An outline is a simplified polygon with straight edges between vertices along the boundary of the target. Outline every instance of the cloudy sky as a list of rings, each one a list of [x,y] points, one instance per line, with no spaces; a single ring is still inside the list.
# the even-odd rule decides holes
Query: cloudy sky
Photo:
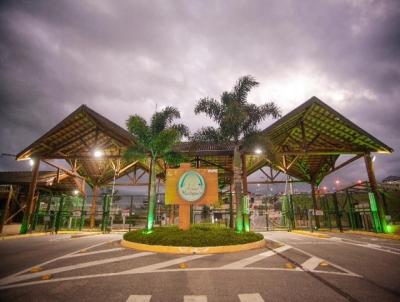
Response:
[[[241,75],[252,74],[261,84],[250,95],[249,101],[259,104],[272,100],[280,106],[284,114],[315,95],[376,137],[398,151],[400,147],[400,1],[317,0],[303,1],[97,1],[67,1],[0,1],[0,152],[15,154],[25,147],[83,103],[123,126],[129,115],[136,113],[149,118],[157,106],[175,105],[181,110],[184,120],[193,131],[209,123],[205,117],[193,115],[193,106],[200,97],[209,96],[218,97],[222,91],[230,89]],[[400,175],[400,157],[397,152],[391,155],[379,155],[375,162],[378,179],[390,175]],[[327,179],[328,184],[338,177],[347,183],[366,178],[364,165],[361,159],[343,172]],[[18,170],[29,169],[26,163],[15,163],[11,157],[1,157],[0,170]]]

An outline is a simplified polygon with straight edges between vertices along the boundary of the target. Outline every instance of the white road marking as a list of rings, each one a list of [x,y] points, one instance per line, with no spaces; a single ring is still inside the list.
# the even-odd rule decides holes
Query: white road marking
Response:
[[[342,243],[367,248],[379,251],[393,254],[400,255],[400,249],[390,247],[386,247],[370,243],[362,242],[349,239],[338,238],[336,237],[333,237],[325,239],[323,238],[320,238],[324,240],[339,241]]]
[[[110,249],[102,250],[90,252],[81,252],[73,254],[62,256],[61,260],[62,259],[69,258],[79,257],[82,256],[98,254],[102,253],[106,253],[111,252],[125,250],[125,248],[114,248]]]
[[[151,298],[151,295],[130,295],[126,301],[127,302],[149,302]]]
[[[4,278],[0,279],[0,285],[3,284],[3,281],[14,278],[14,277],[30,271],[33,267],[41,267],[59,260],[64,258],[64,257],[78,253],[83,249],[80,249],[78,250],[67,254],[41,263],[28,268],[13,274]],[[105,244],[108,242],[101,242],[96,244],[95,244],[85,248],[86,250],[100,246]]]
[[[254,294],[239,294],[238,296],[241,302],[264,302],[264,300],[261,296],[261,295],[257,293],[252,293]]]
[[[251,264],[267,258],[271,256],[276,255],[276,253],[280,253],[285,251],[291,248],[291,246],[287,245],[285,245],[278,248],[259,254],[255,255],[251,257],[245,258],[235,262],[230,263],[221,267],[222,268],[239,268],[247,266]]]
[[[311,271],[315,269],[323,260],[317,257],[311,257],[303,263],[302,262],[301,267],[305,270],[309,270]]]
[[[121,272],[121,274],[144,273],[146,272],[158,270],[162,268],[167,267],[189,261],[208,256],[210,255],[191,255],[189,256],[181,257],[179,258],[166,261],[142,267],[136,268]],[[182,270],[184,269],[179,269]]]
[[[150,252],[144,252],[118,257],[110,258],[82,263],[51,269],[46,270],[35,273],[28,274],[16,276],[8,280],[4,279],[0,280],[0,285],[3,285],[11,283],[23,281],[40,277],[44,275],[48,275],[48,274],[52,275],[58,273],[94,266],[104,264],[120,261],[141,257],[154,254]]]
[[[184,302],[207,302],[207,296],[205,295],[185,295],[184,298]]]

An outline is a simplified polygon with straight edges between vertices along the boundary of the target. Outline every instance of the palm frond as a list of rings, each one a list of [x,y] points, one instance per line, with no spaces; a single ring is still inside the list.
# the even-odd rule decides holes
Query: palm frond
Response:
[[[159,133],[170,126],[173,120],[176,119],[180,118],[180,113],[178,109],[174,107],[170,106],[166,107],[162,111],[154,113],[151,119],[151,123],[150,125],[153,134],[157,134]]]
[[[269,102],[258,107],[261,116],[264,116],[265,119],[268,116],[272,116],[273,118],[277,118],[281,117],[281,111],[277,105],[273,102]]]
[[[192,135],[190,139],[193,142],[220,142],[226,140],[226,138],[224,138],[219,130],[213,127],[209,126],[210,127],[203,127]]]
[[[211,118],[216,121],[219,122],[221,118],[222,111],[222,107],[220,103],[216,100],[212,98],[203,98],[198,101],[195,107],[195,114],[204,113]]]
[[[171,126],[171,128],[176,130],[180,133],[182,137],[189,137],[190,133],[189,129],[186,125],[182,124],[175,124]]]
[[[136,146],[132,146],[129,148],[124,152],[123,157],[127,162],[133,162],[131,161],[141,160],[145,159],[147,156],[148,150],[143,147],[144,146],[138,145],[134,145]]]
[[[252,88],[258,85],[259,84],[255,79],[255,78],[249,75],[247,75],[240,78],[239,79],[236,84],[233,90],[233,94],[234,94],[236,100],[243,104],[247,102],[247,97]]]
[[[179,153],[177,152],[171,151],[164,154],[164,159],[167,164],[171,167],[172,166],[176,166],[183,162],[184,161],[184,157]]]
[[[128,130],[131,134],[135,136],[139,143],[147,147],[151,140],[151,135],[150,130],[145,119],[144,119],[138,115],[133,115],[128,118],[128,119],[126,123]]]
[[[155,153],[159,156],[161,157],[166,153],[172,151],[172,147],[178,142],[181,136],[181,135],[177,130],[170,128],[168,128],[159,133],[158,135],[154,137],[151,144],[152,146],[153,153]]]

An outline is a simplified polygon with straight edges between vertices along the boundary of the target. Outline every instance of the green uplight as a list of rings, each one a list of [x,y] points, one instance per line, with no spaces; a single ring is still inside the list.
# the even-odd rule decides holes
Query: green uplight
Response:
[[[390,233],[392,234],[396,232],[397,226],[389,224],[390,225],[386,225],[386,233]]]
[[[148,230],[150,229],[146,229],[142,231],[142,233],[147,235],[152,233],[155,231],[152,229]]]

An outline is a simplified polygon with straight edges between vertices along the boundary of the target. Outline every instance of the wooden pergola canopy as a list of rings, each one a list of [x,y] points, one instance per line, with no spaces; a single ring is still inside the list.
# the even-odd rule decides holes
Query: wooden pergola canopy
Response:
[[[377,139],[317,98],[313,97],[274,123],[263,131],[271,143],[277,156],[274,161],[264,158],[258,159],[250,155],[249,174],[254,172],[265,165],[270,165],[274,168],[305,182],[319,183],[328,174],[332,172],[370,152],[390,153],[394,150]],[[335,167],[336,160],[341,154],[353,154],[356,156],[339,166]]]
[[[17,160],[24,160],[32,158],[41,160],[60,159],[65,159],[71,167],[73,172],[86,178],[90,185],[101,185],[110,182],[113,178],[115,172],[120,177],[133,169],[135,164],[140,164],[142,168],[147,168],[145,163],[128,163],[122,157],[123,152],[129,146],[135,143],[134,137],[127,131],[91,109],[85,105],[81,105],[78,109],[73,112],[53,128],[17,155]],[[93,155],[95,150],[101,150],[103,156],[97,158]]]
[[[370,152],[391,153],[392,149],[353,123],[317,98],[312,98],[286,115],[262,132],[270,142],[276,156],[272,158],[262,155],[246,154],[247,175],[253,173],[263,167],[268,166],[285,173],[301,181],[318,184],[325,176]],[[126,162],[122,156],[127,147],[135,144],[135,138],[127,131],[86,106],[82,105],[57,125],[17,155],[17,160],[23,160],[33,158],[44,160],[55,159],[65,159],[72,168],[72,173],[84,178],[92,185],[105,185],[112,180],[116,173],[118,178],[138,168],[148,172],[147,162]],[[200,143],[182,142],[176,146],[175,150],[180,152],[195,166],[218,168],[220,177],[226,182],[232,177],[232,164],[234,144],[230,142],[224,143]],[[353,154],[354,157],[335,167],[337,159],[341,154]],[[162,177],[166,166],[161,161],[157,163],[157,175]],[[95,158],[93,154],[95,149],[100,149],[105,153],[101,158]]]

